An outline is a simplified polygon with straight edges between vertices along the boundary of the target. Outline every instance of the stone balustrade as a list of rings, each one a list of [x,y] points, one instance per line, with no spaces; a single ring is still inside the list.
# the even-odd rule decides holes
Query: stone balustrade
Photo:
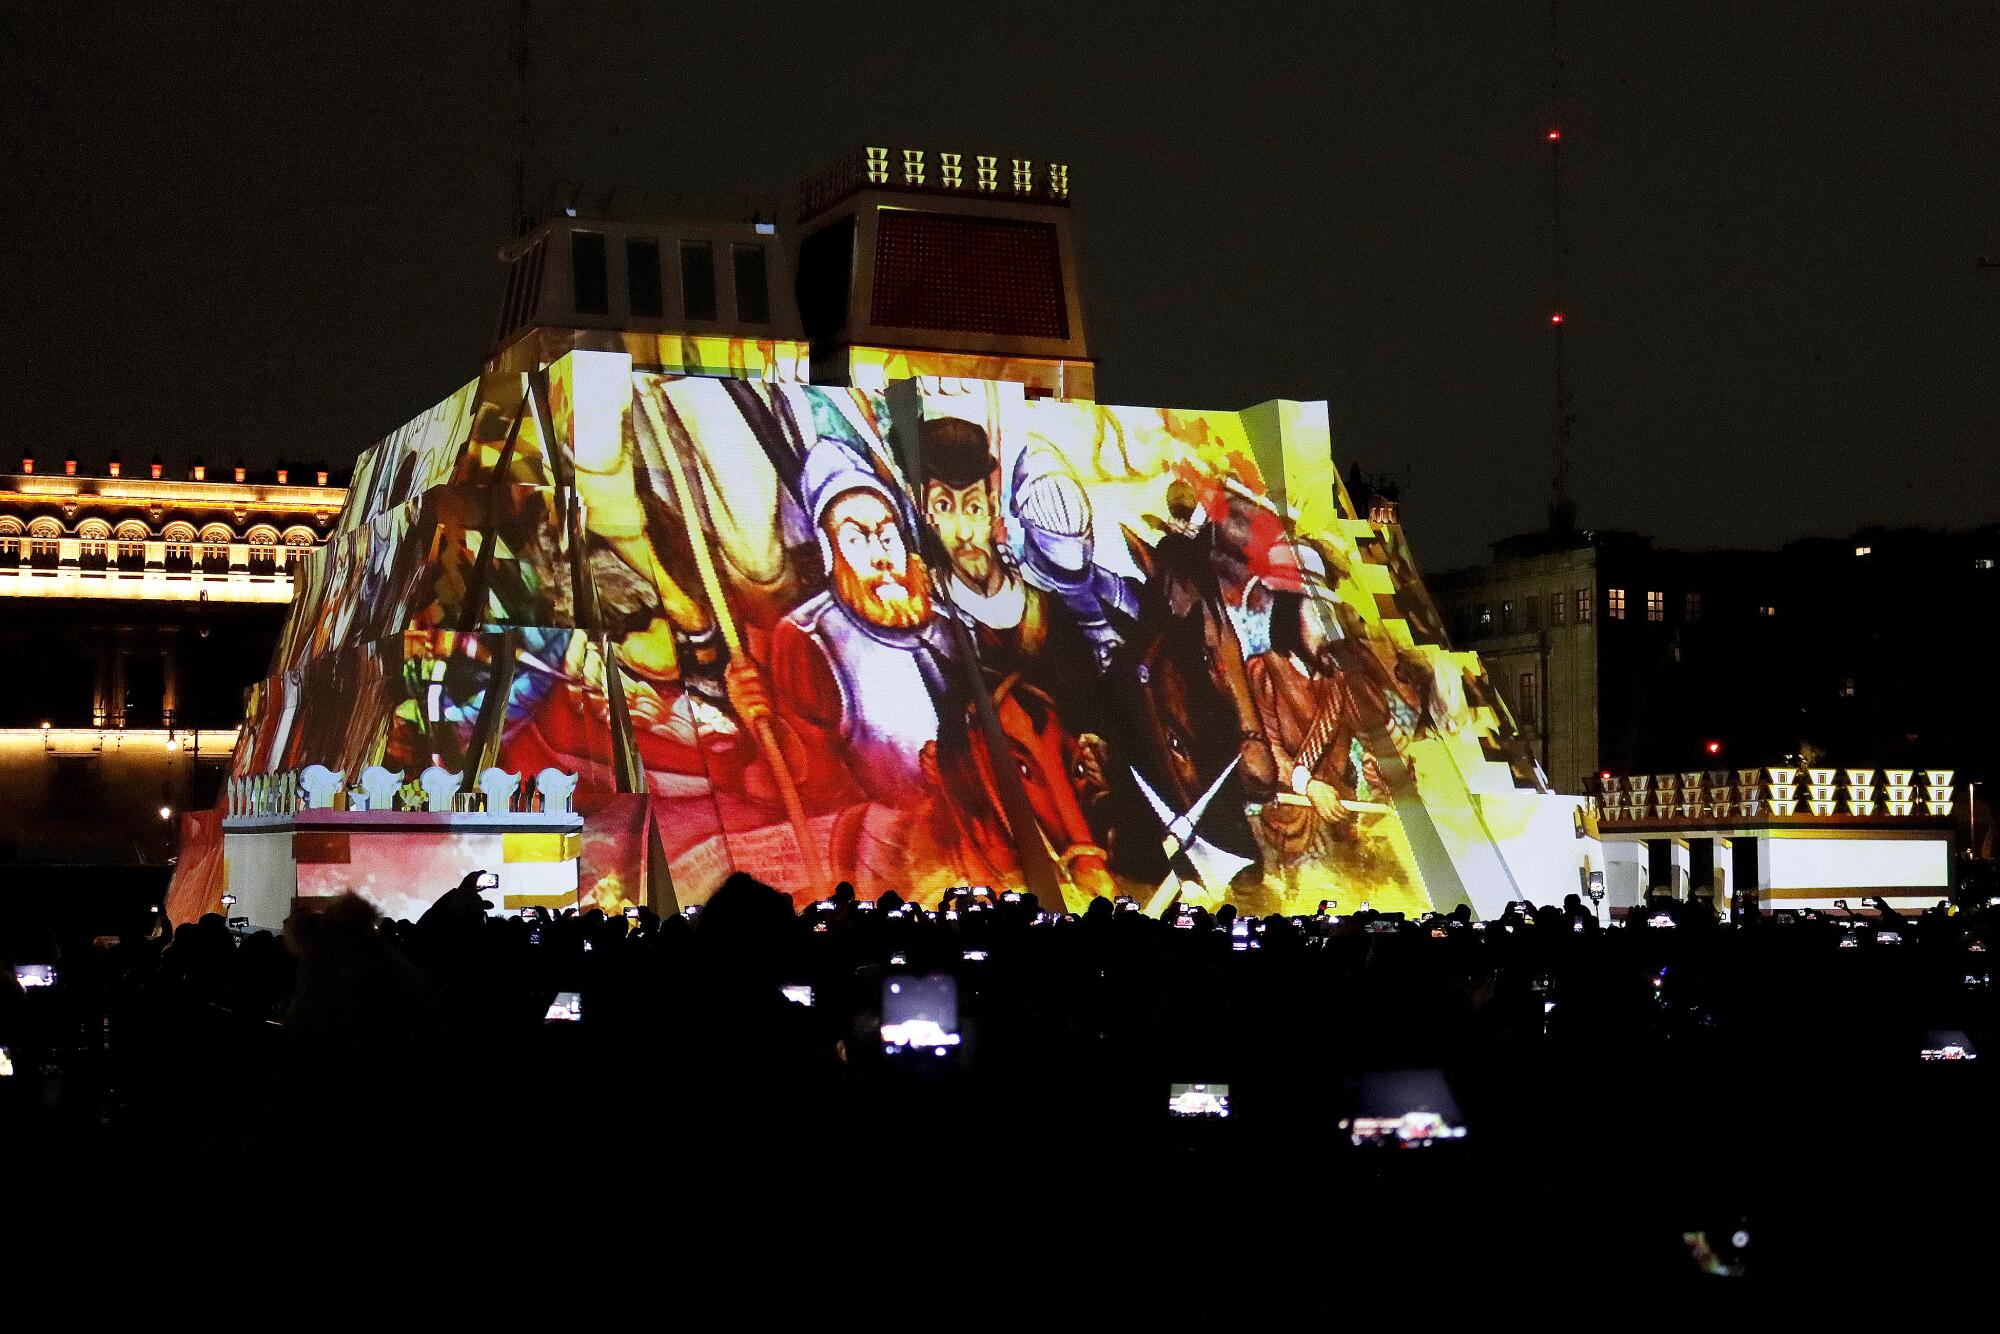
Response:
[[[1949,817],[1953,812],[1954,770],[1839,768],[1827,766],[1773,766],[1768,768],[1629,775],[1600,774],[1597,791],[1590,799],[1600,820],[1614,822],[1677,820],[1757,820],[1771,818],[1891,817],[1931,819]]]
[[[288,815],[311,810],[509,814],[572,814],[571,801],[579,777],[548,767],[523,784],[523,775],[488,767],[468,786],[464,774],[433,765],[411,779],[376,765],[362,771],[350,786],[345,773],[315,765],[263,774],[229,777],[225,791],[225,816],[231,819]]]

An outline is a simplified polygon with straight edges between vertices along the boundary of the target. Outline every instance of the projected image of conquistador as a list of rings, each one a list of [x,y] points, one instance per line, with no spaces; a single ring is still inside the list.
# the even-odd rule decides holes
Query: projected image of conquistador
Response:
[[[1097,563],[1093,511],[1087,492],[1061,456],[1051,448],[1030,446],[1019,454],[1013,472],[1012,504],[1021,529],[1021,566],[1028,583],[1050,594],[1089,644],[1096,672],[1104,674],[1129,631],[1140,606],[1137,591],[1127,579]]]
[[[1274,550],[1274,568],[1261,579],[1271,599],[1270,648],[1245,663],[1251,694],[1262,722],[1275,789],[1266,795],[1261,818],[1267,840],[1283,864],[1328,855],[1336,846],[1354,841],[1360,814],[1351,805],[1366,796],[1379,803],[1385,787],[1379,764],[1361,740],[1371,730],[1370,695],[1343,670],[1333,646],[1341,634],[1324,556],[1310,544],[1284,544]]]
[[[740,718],[775,717],[797,759],[801,796],[817,810],[839,809],[861,801],[908,807],[925,792],[924,748],[939,741],[941,719],[962,719],[948,635],[933,611],[928,576],[901,524],[893,491],[858,452],[837,440],[822,439],[807,454],[802,494],[825,561],[829,586],[777,622],[770,639],[768,692],[747,663],[732,663],[728,673],[728,694]]]
[[[944,601],[974,633],[981,662],[1002,672],[1019,672],[1026,681],[1052,693],[1068,694],[1097,671],[1098,654],[1056,595],[1029,583],[1006,553],[1001,530],[998,471],[984,427],[954,416],[925,419],[921,428],[923,516],[936,533],[951,567]]]

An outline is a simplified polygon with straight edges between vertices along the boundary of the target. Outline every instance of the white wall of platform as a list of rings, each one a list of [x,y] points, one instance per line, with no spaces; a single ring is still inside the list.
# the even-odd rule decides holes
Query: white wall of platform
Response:
[[[1795,824],[1650,830],[1602,829],[1606,874],[1606,907],[1622,911],[1638,905],[1650,884],[1658,883],[1680,899],[1709,886],[1695,883],[1696,845],[1708,841],[1708,862],[1714,869],[1717,908],[1726,907],[1738,894],[1754,888],[1763,909],[1831,908],[1836,899],[1846,899],[1859,908],[1862,897],[1881,897],[1898,909],[1924,908],[1949,895],[1952,860],[1951,834],[1942,828],[1848,827],[1800,827]],[[1755,842],[1756,884],[1738,884],[1736,844],[1745,839]],[[1666,843],[1664,868],[1657,866],[1651,844]]]

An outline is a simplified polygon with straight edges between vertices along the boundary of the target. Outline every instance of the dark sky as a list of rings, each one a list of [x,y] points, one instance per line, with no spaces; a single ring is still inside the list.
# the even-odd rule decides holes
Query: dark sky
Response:
[[[536,179],[669,188],[779,188],[863,141],[1067,159],[1081,221],[1091,337],[1106,401],[1227,408],[1281,396],[1330,400],[1338,458],[1407,473],[1408,526],[1432,569],[1480,556],[1483,542],[1542,522],[1549,474],[1548,9],[1538,2],[1233,5],[723,6],[542,0],[535,22]],[[1582,521],[1689,545],[1762,544],[1879,521],[1961,526],[2000,517],[2000,274],[1974,262],[2000,253],[2000,4],[1575,4],[1566,17],[1570,355]],[[10,5],[0,23],[0,83],[10,103],[0,148],[10,345],[0,385],[0,452],[82,457],[341,460],[471,376],[492,319],[511,186],[510,2],[301,5],[183,2]]]

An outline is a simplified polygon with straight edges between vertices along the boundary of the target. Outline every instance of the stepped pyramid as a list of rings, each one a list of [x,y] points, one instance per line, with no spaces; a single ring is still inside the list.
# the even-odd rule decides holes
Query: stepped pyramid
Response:
[[[576,348],[533,370],[492,369],[364,452],[333,537],[305,566],[270,675],[253,689],[233,774],[442,767],[473,779],[483,769],[574,772],[583,824],[576,901],[605,908],[696,904],[739,869],[809,901],[838,881],[930,901],[954,884],[1024,888],[1077,909],[1094,896],[1129,895],[1157,912],[1177,898],[1265,912],[1313,912],[1321,900],[1414,912],[1469,903],[1483,915],[1526,893],[1541,901],[1578,890],[1594,849],[1577,800],[1549,792],[1473,653],[1452,650],[1398,526],[1359,516],[1338,480],[1324,403],[1274,401],[1241,412],[1124,407],[1039,395],[1020,382],[919,375],[870,388],[809,385],[797,358],[754,360],[701,376],[636,367],[630,351]]]

